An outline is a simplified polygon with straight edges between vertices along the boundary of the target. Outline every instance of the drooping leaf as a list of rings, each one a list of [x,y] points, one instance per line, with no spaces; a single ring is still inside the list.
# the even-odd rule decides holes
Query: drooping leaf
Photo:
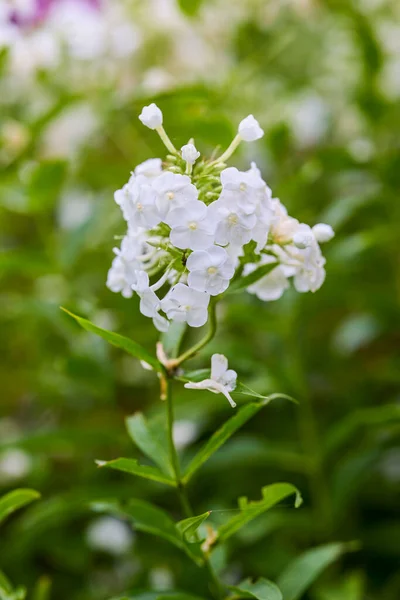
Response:
[[[231,293],[240,291],[246,288],[259,280],[263,277],[267,275],[277,266],[277,262],[265,264],[259,267],[247,275],[241,277],[235,282],[230,286],[227,293]]]
[[[189,481],[192,476],[232,435],[253,416],[273,400],[280,397],[286,397],[279,394],[274,394],[267,397],[260,397],[260,401],[247,404],[238,409],[236,413],[217,430],[194,457],[186,469],[183,479],[185,483]]]
[[[0,498],[0,523],[9,515],[20,508],[26,505],[39,498],[40,494],[36,491],[31,489],[26,489],[22,488],[10,492]]]
[[[175,487],[175,481],[162,473],[160,470],[152,466],[142,465],[135,459],[123,458],[119,458],[111,461],[96,461],[98,466],[102,468],[108,468],[128,473],[140,477]]]
[[[129,435],[136,445],[147,457],[151,459],[159,466],[162,471],[173,478],[174,472],[169,457],[168,450],[164,445],[162,435],[159,426],[155,427],[151,427],[149,423],[142,413],[137,412],[126,419],[126,424]]]
[[[181,534],[187,538],[189,538],[194,535],[197,530],[200,526],[210,515],[212,511],[208,511],[200,515],[188,518],[181,521],[176,524],[177,529]]]
[[[278,587],[272,582],[263,578],[261,578],[254,582],[248,579],[235,586],[230,586],[229,589],[234,592],[236,597],[263,600],[283,600],[282,594]]]
[[[61,309],[75,319],[82,328],[89,332],[96,334],[111,344],[126,351],[131,355],[146,362],[153,367],[156,371],[163,372],[164,369],[160,362],[139,344],[132,340],[121,335],[101,328],[95,325],[88,320],[74,314],[61,306]]]
[[[165,539],[183,551],[193,560],[199,565],[203,564],[203,556],[198,544],[191,544],[185,541],[182,535],[176,526],[175,522],[162,510],[148,502],[141,500],[133,499],[122,510],[122,514],[132,519],[136,529]]]
[[[354,545],[342,543],[332,543],[314,548],[305,552],[295,559],[285,569],[278,579],[278,585],[281,590],[285,600],[299,600],[307,589],[311,586],[321,573],[343,553],[349,550],[354,549]]]
[[[233,517],[226,523],[219,527],[218,532],[218,541],[224,541],[230,537],[242,527],[251,521],[277,504],[282,500],[294,494],[296,495],[295,504],[296,508],[300,506],[302,501],[301,496],[297,488],[291,484],[285,483],[276,483],[262,488],[262,499],[258,501],[248,501],[246,497],[239,498],[239,508],[241,512]]]

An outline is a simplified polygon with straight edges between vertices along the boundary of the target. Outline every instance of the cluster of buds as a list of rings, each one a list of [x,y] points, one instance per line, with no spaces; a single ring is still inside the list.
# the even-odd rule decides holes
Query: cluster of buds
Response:
[[[240,122],[237,134],[228,148],[219,158],[203,159],[191,139],[178,153],[164,129],[162,111],[154,104],[143,108],[139,118],[143,124],[159,134],[169,153],[164,163],[160,158],[150,159],[136,167],[129,180],[114,196],[127,224],[127,232],[119,248],[113,249],[116,255],[108,274],[107,285],[113,292],[121,292],[124,297],[131,297],[135,292],[140,298],[140,312],[151,319],[158,330],[167,331],[171,321],[185,322],[191,327],[200,327],[207,322],[210,299],[225,293],[233,282],[248,281],[247,291],[265,301],[278,299],[289,286],[290,279],[298,292],[316,291],[325,279],[324,260],[319,244],[332,238],[334,234],[331,226],[319,223],[312,228],[289,216],[280,199],[274,198],[255,163],[246,172],[227,166],[226,162],[241,142],[252,142],[262,137],[264,132],[252,114]]]

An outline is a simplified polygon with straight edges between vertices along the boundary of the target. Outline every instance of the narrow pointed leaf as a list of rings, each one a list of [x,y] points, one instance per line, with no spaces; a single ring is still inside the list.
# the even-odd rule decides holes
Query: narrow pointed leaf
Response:
[[[174,487],[175,487],[175,481],[171,478],[163,474],[160,470],[155,467],[144,465],[140,465],[138,461],[134,459],[124,458],[119,458],[114,460],[105,462],[106,461],[97,461],[97,465],[102,468],[108,468],[128,473],[140,477]]]
[[[183,551],[193,560],[199,565],[203,564],[203,557],[199,544],[190,544],[184,540],[182,535],[178,530],[174,521],[162,510],[148,502],[136,499],[132,499],[122,510],[122,514],[132,519],[136,529],[165,539]]]
[[[294,494],[296,495],[295,503],[295,507],[299,507],[302,501],[300,494],[297,488],[291,484],[285,483],[276,483],[262,488],[262,499],[258,501],[249,501],[244,497],[239,499],[239,507],[241,512],[233,517],[218,529],[218,539],[221,543],[230,537],[246,524],[254,519],[274,506],[282,500]]]
[[[138,412],[126,419],[126,424],[129,435],[136,445],[147,457],[151,459],[159,466],[162,471],[172,477],[174,474],[167,449],[163,443],[162,433],[158,427],[151,427],[149,423],[142,413]]]
[[[278,265],[277,261],[272,263],[264,264],[247,275],[241,277],[229,287],[228,293],[236,292],[244,289],[251,285],[263,277],[267,275]]]
[[[245,423],[258,412],[276,398],[281,397],[278,393],[267,397],[263,397],[257,402],[253,402],[245,405],[238,409],[232,417],[222,425],[222,427],[216,431],[195,456],[186,469],[183,479],[184,483],[188,482],[195,472]]]
[[[79,325],[84,329],[99,336],[111,344],[124,350],[131,355],[139,359],[144,361],[153,367],[156,371],[163,372],[164,369],[160,362],[139,344],[132,340],[119,334],[106,330],[95,325],[88,320],[76,315],[62,307],[62,310],[76,320]]]
[[[283,600],[282,594],[276,584],[264,578],[261,578],[254,582],[248,579],[235,586],[231,586],[228,588],[236,594],[234,595],[243,598],[247,598],[261,600]]]
[[[354,545],[342,543],[330,543],[307,551],[295,559],[288,566],[281,575],[277,582],[285,600],[299,600],[305,592],[314,582],[324,570],[340,556],[343,552],[354,549]]]
[[[26,505],[39,498],[40,494],[36,491],[31,489],[25,489],[21,488],[10,492],[0,498],[0,523],[9,515],[20,508]]]
[[[198,516],[185,519],[177,523],[176,526],[178,530],[182,535],[188,538],[194,535],[197,530],[200,526],[210,515],[212,511],[208,511]]]

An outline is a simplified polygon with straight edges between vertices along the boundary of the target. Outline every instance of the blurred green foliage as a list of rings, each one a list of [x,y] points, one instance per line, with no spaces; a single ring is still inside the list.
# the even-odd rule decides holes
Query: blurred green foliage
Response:
[[[166,542],[136,532],[130,550],[119,556],[89,546],[87,529],[97,518],[92,505],[101,499],[127,499],[133,496],[159,504],[177,520],[182,518],[173,491],[113,470],[95,468],[95,459],[111,460],[119,456],[139,458],[123,426],[125,417],[140,409],[163,423],[165,407],[158,399],[158,381],[134,359],[80,328],[59,309],[60,305],[133,339],[153,353],[157,334],[148,320],[139,315],[137,299],[127,300],[104,287],[115,237],[125,232],[112,196],[138,162],[162,154],[161,142],[136,119],[143,105],[154,101],[162,108],[168,133],[178,148],[192,136],[203,153],[231,142],[238,120],[254,112],[267,133],[261,141],[236,156],[238,168],[255,158],[269,185],[294,216],[307,223],[328,222],[337,234],[327,249],[327,281],[315,295],[287,292],[281,301],[264,304],[248,294],[234,294],[220,309],[218,334],[203,357],[193,361],[193,367],[204,367],[213,351],[225,353],[242,380],[263,394],[282,392],[299,399],[299,407],[285,401],[273,403],[244,426],[200,471],[191,483],[190,494],[197,515],[213,509],[211,520],[218,526],[228,521],[240,495],[257,498],[263,486],[285,479],[301,489],[305,504],[296,511],[288,505],[270,511],[229,540],[227,553],[216,556],[217,567],[232,586],[245,577],[267,577],[274,580],[296,556],[319,543],[359,540],[360,550],[345,555],[320,578],[307,597],[311,600],[397,600],[400,596],[400,404],[399,308],[400,270],[398,251],[400,208],[399,97],[386,82],[388,65],[393,59],[386,29],[391,23],[400,36],[399,9],[391,1],[301,1],[273,4],[264,16],[267,3],[247,1],[224,49],[231,65],[218,81],[200,79],[148,96],[133,86],[123,98],[106,87],[75,92],[40,75],[32,85],[51,91],[52,105],[38,116],[28,113],[25,98],[2,104],[0,215],[2,231],[0,311],[1,347],[0,491],[4,493],[21,485],[39,490],[43,498],[2,526],[0,564],[12,581],[32,589],[41,576],[49,576],[56,600],[102,600],[130,589],[176,589],[207,597],[206,585],[192,563]],[[194,430],[194,439],[181,452],[187,465],[200,445],[232,414],[222,397],[175,387],[178,419]],[[102,124],[73,154],[44,156],[41,144],[46,127],[66,109],[89,97]],[[213,2],[180,2],[189,26],[201,19],[202,10],[213,11]],[[1,470],[13,450],[24,450],[25,467],[18,479]],[[11,122],[20,124],[27,142],[15,149],[4,132]],[[154,48],[155,66],[162,64],[162,40]],[[224,4],[227,22],[236,2]]]

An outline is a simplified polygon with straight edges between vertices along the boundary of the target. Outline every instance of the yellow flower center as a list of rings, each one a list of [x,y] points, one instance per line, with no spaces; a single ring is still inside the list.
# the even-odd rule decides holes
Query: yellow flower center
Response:
[[[228,222],[232,225],[236,225],[238,222],[238,218],[236,214],[232,213],[231,213],[228,218]]]
[[[195,222],[190,222],[188,226],[189,228],[189,229],[193,230],[193,231],[197,229],[197,223]]]
[[[166,194],[166,195],[169,200],[170,200],[174,199],[175,195],[172,191],[171,191]]]
[[[247,188],[247,187],[246,183],[242,182],[243,183],[240,183],[239,187],[240,191],[244,192]]]
[[[143,208],[143,206],[139,201],[136,205],[138,211],[141,211]]]
[[[211,266],[207,269],[207,273],[211,275],[215,274],[216,272],[217,274],[217,268],[215,266]]]

